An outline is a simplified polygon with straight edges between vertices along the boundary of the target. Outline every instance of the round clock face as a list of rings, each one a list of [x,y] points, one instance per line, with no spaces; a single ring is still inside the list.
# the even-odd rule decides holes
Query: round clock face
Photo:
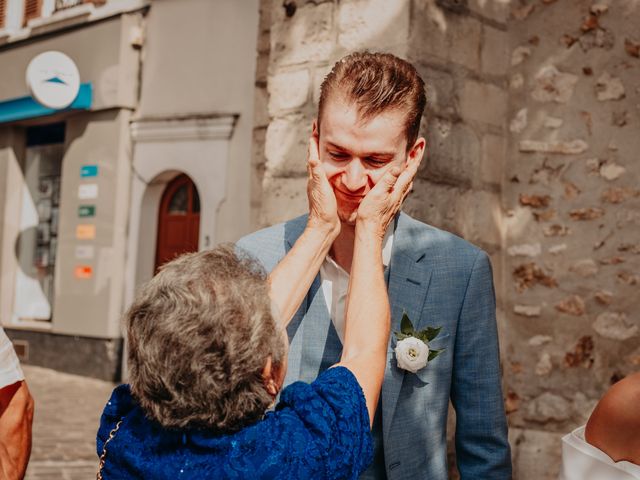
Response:
[[[49,51],[40,54],[33,58],[27,67],[26,76],[27,84],[31,94],[39,103],[46,107],[54,109],[63,109],[72,104],[78,94],[80,83],[80,75],[75,63],[65,54],[55,51]]]

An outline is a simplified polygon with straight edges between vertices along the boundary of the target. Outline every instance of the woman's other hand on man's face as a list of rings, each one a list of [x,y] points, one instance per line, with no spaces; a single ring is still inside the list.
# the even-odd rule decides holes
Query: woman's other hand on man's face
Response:
[[[400,209],[403,202],[412,189],[413,182],[420,162],[409,161],[402,167],[394,166],[388,170],[365,197],[358,208],[357,219],[357,225],[371,231],[382,239],[391,221]]]

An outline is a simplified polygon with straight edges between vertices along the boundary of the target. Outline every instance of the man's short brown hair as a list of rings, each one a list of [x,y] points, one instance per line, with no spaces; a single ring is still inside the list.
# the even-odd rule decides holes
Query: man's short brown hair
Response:
[[[426,105],[425,84],[415,68],[410,63],[391,54],[383,53],[355,52],[345,57],[336,63],[321,85],[318,113],[318,128],[319,128],[324,105],[331,95],[342,94],[347,101],[352,101],[356,104],[363,119],[368,119],[388,109],[400,109],[406,112],[405,128],[407,141],[407,151],[412,147],[418,136],[422,114]]]

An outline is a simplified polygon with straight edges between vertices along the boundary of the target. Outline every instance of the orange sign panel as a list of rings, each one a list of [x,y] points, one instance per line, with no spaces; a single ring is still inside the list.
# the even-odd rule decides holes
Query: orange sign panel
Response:
[[[76,238],[82,240],[88,240],[95,239],[96,233],[96,226],[92,224],[81,224],[76,226]]]
[[[90,266],[84,265],[80,265],[75,267],[75,269],[74,273],[76,278],[81,279],[88,279],[92,278],[93,274],[93,268]]]

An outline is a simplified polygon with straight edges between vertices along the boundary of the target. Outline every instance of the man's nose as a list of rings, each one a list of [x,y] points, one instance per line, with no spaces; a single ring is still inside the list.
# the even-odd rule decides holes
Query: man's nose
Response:
[[[361,160],[357,158],[353,158],[346,167],[343,173],[343,184],[350,192],[356,192],[364,188],[367,183],[367,174],[366,170],[362,164]]]

